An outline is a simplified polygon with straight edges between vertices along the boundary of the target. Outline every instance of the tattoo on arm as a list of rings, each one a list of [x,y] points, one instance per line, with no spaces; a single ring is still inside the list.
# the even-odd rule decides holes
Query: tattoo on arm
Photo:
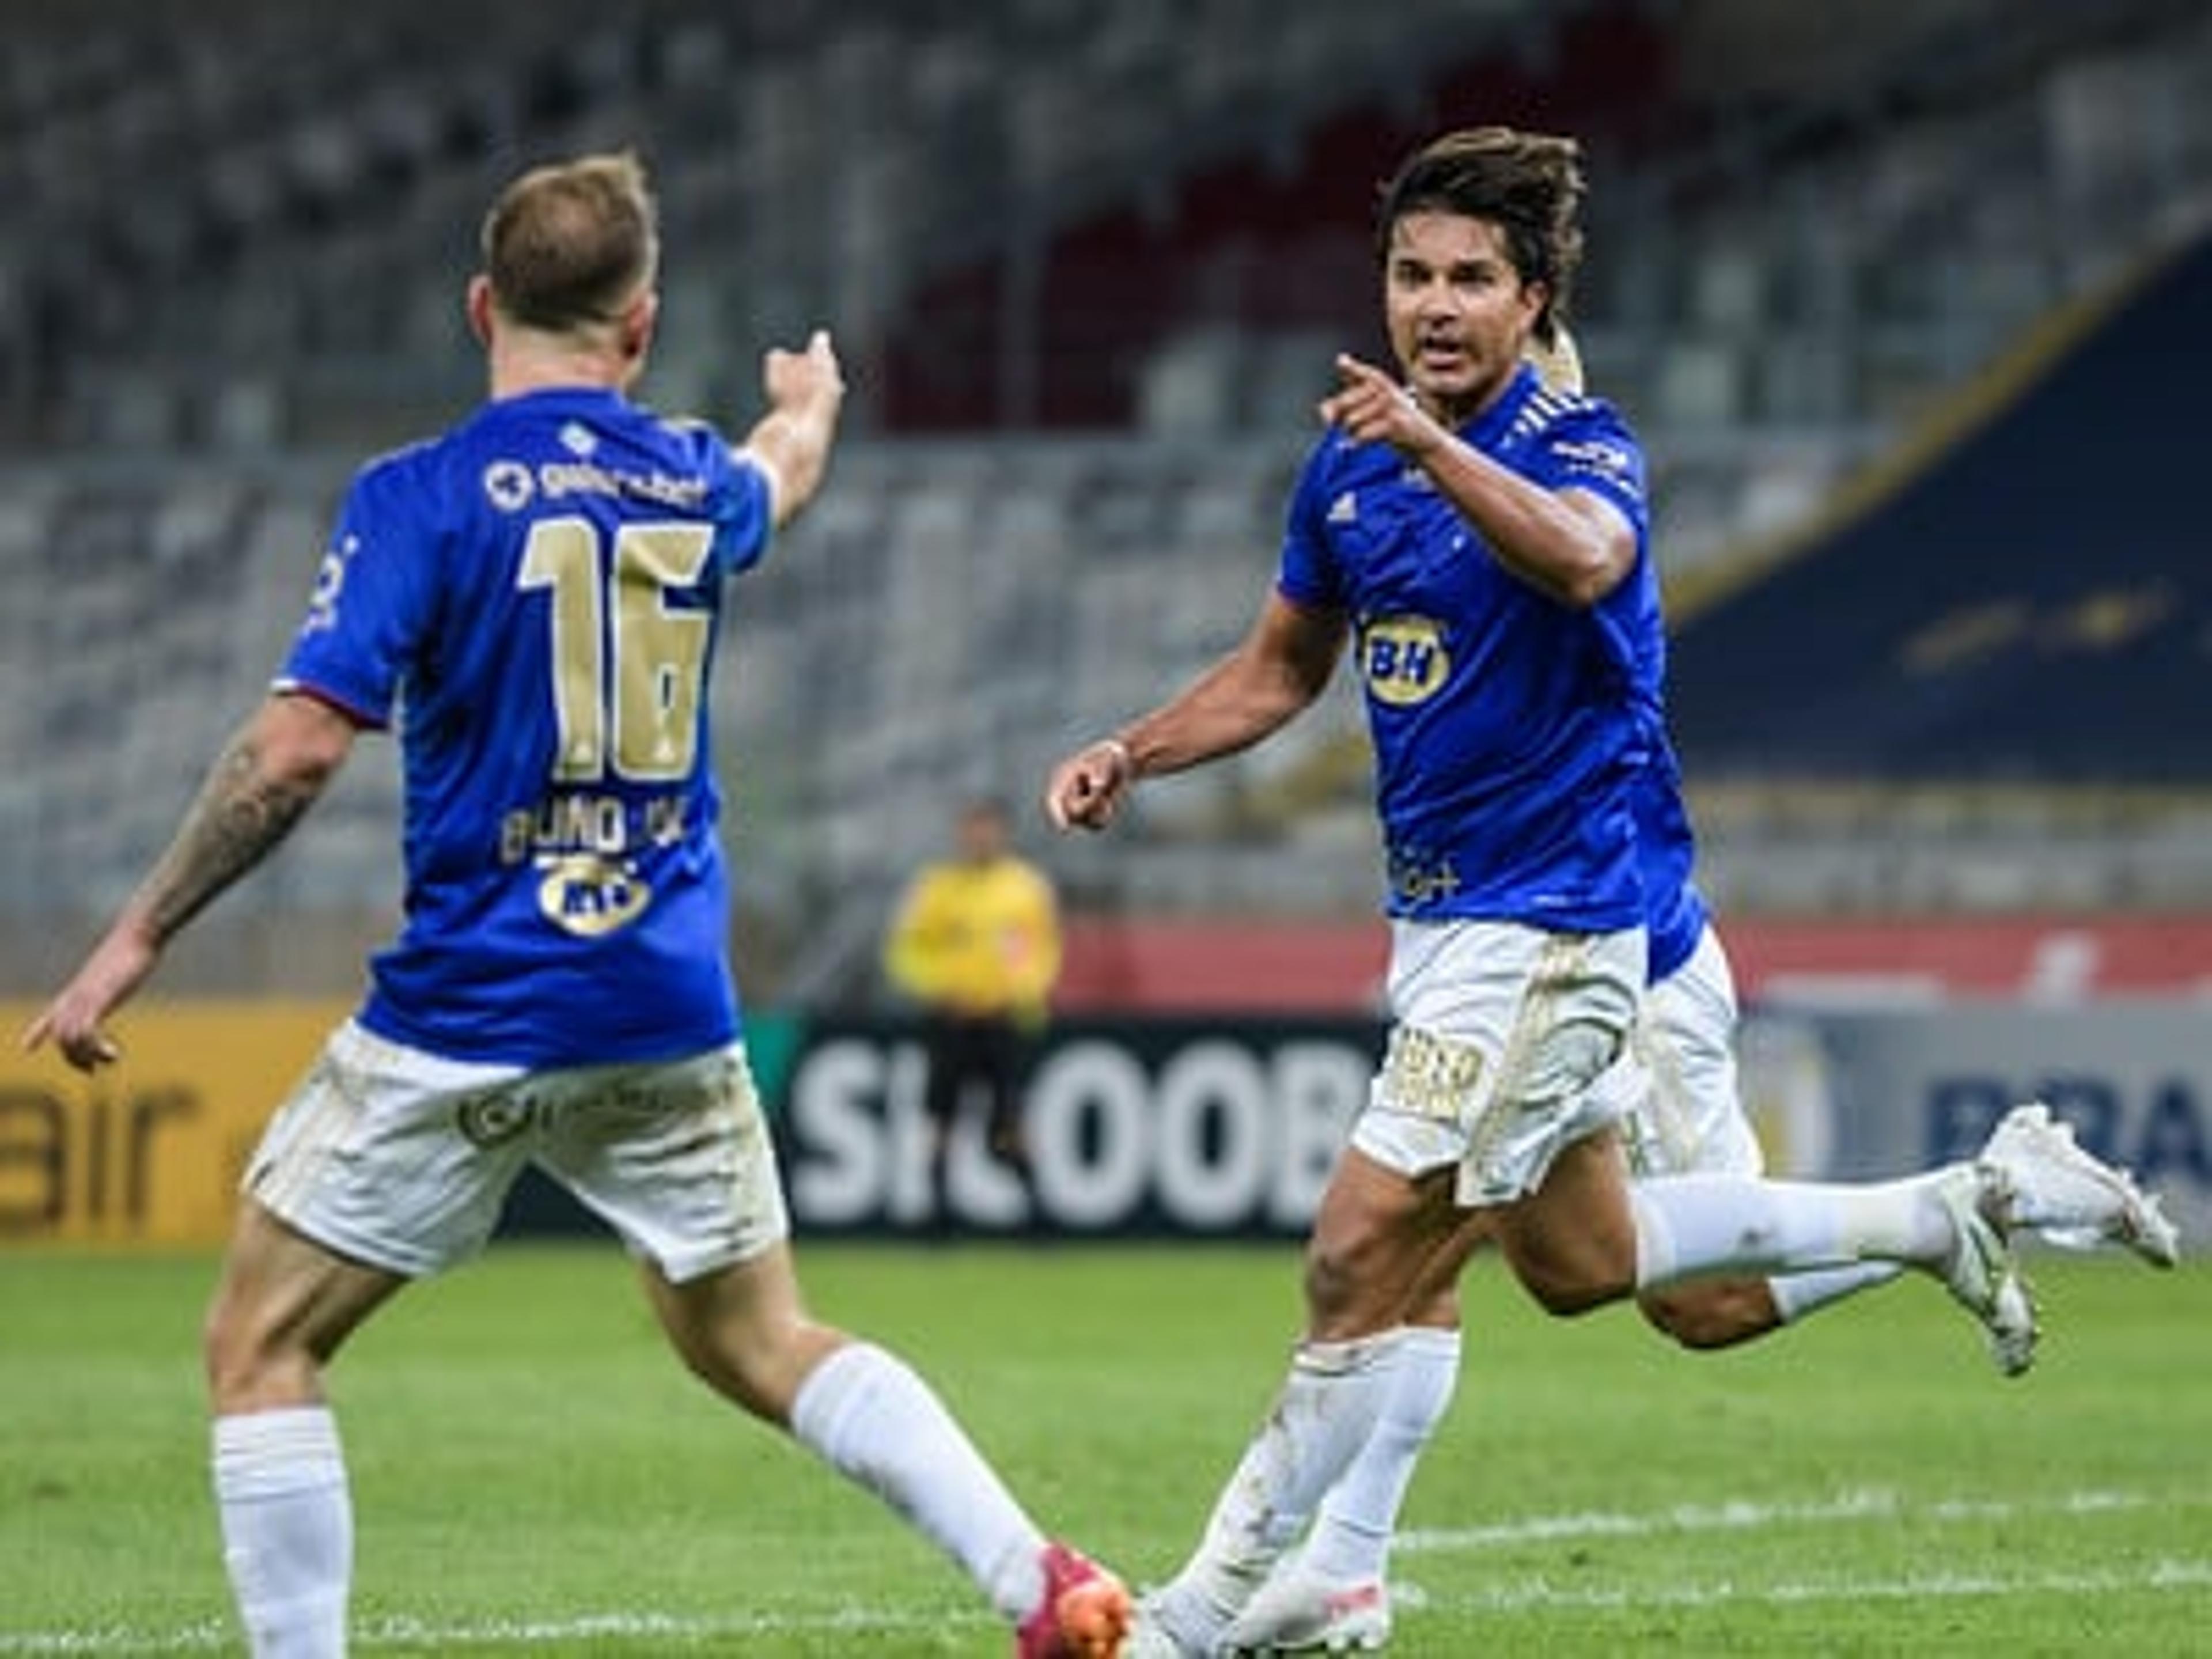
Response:
[[[234,738],[214,766],[173,840],[141,890],[139,903],[155,939],[165,942],[205,906],[258,863],[283,840],[320,792],[323,777],[273,777],[264,768],[256,735],[246,732]]]

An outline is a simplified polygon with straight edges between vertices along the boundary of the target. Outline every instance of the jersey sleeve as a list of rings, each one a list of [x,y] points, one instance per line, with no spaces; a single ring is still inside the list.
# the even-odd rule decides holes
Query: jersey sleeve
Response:
[[[356,480],[340,508],[301,626],[273,684],[275,690],[307,691],[345,710],[367,726],[389,726],[416,647],[426,629],[434,585],[428,579],[431,532],[409,503],[428,498],[428,489],[408,489],[388,466],[364,473]]]
[[[1576,404],[1547,425],[1534,457],[1536,480],[1554,491],[1579,488],[1601,496],[1616,507],[1634,529],[1640,546],[1649,538],[1649,508],[1645,458],[1639,442],[1611,404],[1592,399]]]
[[[743,572],[761,562],[773,537],[771,491],[768,475],[760,464],[744,452],[731,447],[717,432],[702,426],[690,434],[699,450],[696,458],[701,475],[708,480],[707,510],[715,526],[714,567],[726,577]]]
[[[1326,440],[1310,457],[1291,495],[1276,584],[1279,592],[1293,602],[1311,608],[1342,608],[1344,602],[1341,574],[1326,535],[1330,449]]]
[[[1547,427],[1538,446],[1532,467],[1538,480],[1552,490],[1583,489],[1611,503],[1632,528],[1637,549],[1633,569],[1594,610],[1593,618],[1607,655],[1631,684],[1650,677],[1663,659],[1663,621],[1650,548],[1645,459],[1639,442],[1610,404],[1588,399],[1572,405]]]

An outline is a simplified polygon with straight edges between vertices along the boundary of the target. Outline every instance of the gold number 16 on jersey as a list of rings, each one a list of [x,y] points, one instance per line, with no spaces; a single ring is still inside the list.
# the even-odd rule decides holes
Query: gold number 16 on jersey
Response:
[[[516,581],[520,589],[549,588],[552,691],[559,740],[555,781],[586,784],[614,774],[630,781],[669,781],[689,775],[696,757],[698,714],[711,618],[705,611],[671,609],[668,592],[696,585],[710,552],[713,526],[681,520],[625,524],[615,531],[610,562],[604,535],[581,516],[541,520],[531,530]],[[605,625],[610,603],[616,620],[611,633]]]

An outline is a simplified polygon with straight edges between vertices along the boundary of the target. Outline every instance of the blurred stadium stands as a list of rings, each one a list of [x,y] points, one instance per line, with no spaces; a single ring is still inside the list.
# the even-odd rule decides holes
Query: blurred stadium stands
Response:
[[[2200,556],[2207,531],[2176,508],[2170,485],[2189,477],[2203,448],[2196,410],[2200,364],[2212,360],[2212,239],[2160,267],[2110,316],[2094,319],[1987,422],[1912,465],[1898,489],[1762,579],[1679,618],[1672,707],[1692,741],[1685,758],[1695,773],[2018,783],[2092,780],[2117,785],[2185,786],[2212,776],[2212,726],[2187,718],[2212,637],[2212,578]]]
[[[2051,415],[2026,452],[1961,450],[1942,517],[1909,492],[1869,519],[1837,520],[1835,502],[2051,327],[2202,236],[2212,170],[2212,19],[2177,0],[1876,0],[1834,14],[1739,0],[1434,0],[1285,8],[1246,0],[764,4],[379,0],[333,13],[250,0],[99,8],[18,0],[0,73],[0,990],[41,990],[156,850],[223,732],[258,692],[302,605],[331,503],[361,455],[446,423],[478,392],[458,304],[483,200],[519,164],[586,146],[636,144],[660,179],[671,262],[655,398],[744,420],[762,346],[833,324],[854,384],[852,433],[828,496],[737,597],[739,630],[717,696],[756,994],[848,989],[893,884],[932,844],[952,792],[1032,792],[1054,755],[1180,681],[1241,632],[1272,568],[1278,515],[1330,352],[1373,329],[1366,216],[1373,179],[1436,127],[1497,118],[1580,131],[1592,150],[1591,256],[1576,317],[1593,380],[1636,418],[1654,455],[1664,564],[1684,596],[1680,720],[1723,902],[1788,909],[2212,903],[2212,760],[2185,696],[2207,649],[2193,527],[2142,466],[2128,374],[2158,371],[2160,334],[2123,346]],[[1253,756],[1151,790],[1127,836],[1050,849],[1076,907],[1364,917],[1375,890],[1355,706],[1349,690]],[[179,981],[246,989],[345,985],[396,896],[392,755],[371,744],[313,824],[188,948]],[[1915,605],[1999,604],[2028,548],[2051,572],[2089,564],[2166,596],[2156,653],[2118,645],[2031,686],[1993,678],[1940,718],[1881,649]],[[2101,441],[2066,515],[2021,490],[2078,431]],[[1823,523],[1856,525],[1819,554],[1770,568]],[[2079,507],[2092,489],[2129,496],[2124,528]]]

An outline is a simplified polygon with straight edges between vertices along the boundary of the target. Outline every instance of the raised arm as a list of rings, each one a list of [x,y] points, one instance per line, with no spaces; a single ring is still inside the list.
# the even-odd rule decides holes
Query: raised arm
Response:
[[[1046,813],[1056,828],[1101,829],[1109,823],[1129,789],[1143,776],[1171,774],[1251,746],[1279,728],[1316,700],[1326,687],[1349,635],[1348,621],[1341,613],[1297,605],[1276,592],[1271,594],[1245,638],[1174,698],[1060,763],[1048,781],[1044,800]]]
[[[76,975],[23,1033],[24,1048],[33,1050],[51,1040],[71,1065],[88,1072],[120,1052],[101,1026],[151,974],[168,941],[206,905],[252,868],[288,835],[348,758],[356,728],[350,718],[312,696],[282,692],[270,695],[228,740],[165,852],[110,925]]]
[[[1585,608],[1598,602],[1626,577],[1637,561],[1636,532],[1616,507],[1595,492],[1569,489],[1556,491],[1534,483],[1462,441],[1382,370],[1345,354],[1337,359],[1338,390],[1321,404],[1321,416],[1360,442],[1388,442],[1425,471],[1441,493],[1480,531],[1498,560],[1518,578],[1565,605]]]
[[[763,359],[763,386],[769,408],[750,431],[740,450],[762,465],[770,480],[773,520],[780,527],[797,514],[817,494],[825,476],[835,439],[845,389],[840,365],[827,331],[816,330],[803,353],[772,347]]]

